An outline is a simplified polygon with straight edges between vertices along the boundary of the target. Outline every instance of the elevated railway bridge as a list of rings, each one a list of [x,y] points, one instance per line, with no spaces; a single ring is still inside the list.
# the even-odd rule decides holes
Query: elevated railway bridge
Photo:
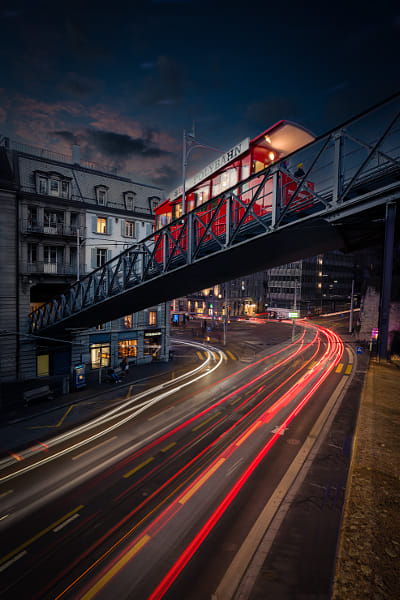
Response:
[[[383,312],[389,310],[392,256],[400,196],[400,94],[319,137],[298,151],[215,197],[137,243],[75,283],[63,294],[33,311],[29,317],[30,332],[42,336],[64,337],[75,328],[88,328],[201,289],[251,273],[336,249],[348,251],[380,244],[385,240],[385,261],[383,291]],[[296,187],[288,203],[283,203],[283,181],[289,174],[293,179],[293,165],[303,162],[305,174],[295,179]],[[205,222],[203,213],[208,207],[211,217]]]

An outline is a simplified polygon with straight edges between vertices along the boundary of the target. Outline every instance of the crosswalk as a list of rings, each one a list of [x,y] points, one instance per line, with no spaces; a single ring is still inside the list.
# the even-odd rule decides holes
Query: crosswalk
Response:
[[[226,350],[222,352],[223,358],[223,359],[227,361],[228,359],[233,360],[238,360],[236,356],[230,351]],[[207,358],[208,354],[204,352],[198,350],[196,353],[199,359],[203,361]],[[215,352],[211,351],[212,354],[215,360],[219,360],[219,355]]]

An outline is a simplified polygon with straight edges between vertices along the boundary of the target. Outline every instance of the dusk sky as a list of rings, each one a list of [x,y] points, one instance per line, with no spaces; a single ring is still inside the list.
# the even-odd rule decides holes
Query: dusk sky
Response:
[[[400,10],[395,3],[323,2],[210,2],[206,0],[143,0],[139,2],[21,2],[2,2],[1,17],[0,137],[7,136],[14,140],[68,154],[74,142],[80,144],[82,157],[103,165],[117,166],[119,174],[125,174],[137,181],[161,186],[168,191],[182,181],[182,129],[190,130],[195,120],[197,140],[224,151],[247,136],[254,137],[282,118],[296,121],[319,135],[400,90],[399,66]],[[197,149],[190,155],[188,175],[215,158],[216,154],[209,150]]]

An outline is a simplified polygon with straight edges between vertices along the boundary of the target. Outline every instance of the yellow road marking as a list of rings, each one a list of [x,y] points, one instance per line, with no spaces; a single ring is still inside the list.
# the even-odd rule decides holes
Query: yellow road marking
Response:
[[[212,420],[216,418],[221,413],[220,411],[213,415],[203,422],[198,425],[194,428],[192,429],[192,433],[193,432],[199,429],[208,423]]]
[[[200,360],[203,360],[203,355],[198,351],[196,351],[196,353]]]
[[[126,564],[151,538],[148,534],[145,534],[129,551],[125,553],[109,571],[104,575],[99,580],[85,595],[81,597],[81,600],[89,600],[95,596]]]
[[[130,397],[133,386],[133,384],[131,384],[127,393],[126,398],[127,400]]]
[[[228,356],[233,360],[237,360],[235,355],[234,355],[228,350],[225,351]]]
[[[84,505],[80,505],[75,509],[62,517],[58,520],[34,536],[22,544],[17,548],[12,551],[0,560],[0,565],[2,564],[23,550],[28,546],[47,533],[61,523],[69,518],[77,512],[84,508]]]
[[[113,437],[108,439],[85,451],[76,456],[72,457],[72,460],[75,460],[88,453],[92,451],[117,438],[117,436],[113,436]]]
[[[344,365],[343,363],[339,363],[337,367],[335,372],[337,373],[341,373],[342,370]]]
[[[123,477],[126,478],[130,477],[133,474],[148,464],[154,460],[154,457],[149,457],[149,458],[139,465],[130,471],[126,473]]]
[[[50,428],[56,428],[60,426],[63,422],[69,413],[76,404],[72,404],[67,410],[63,417],[61,419],[56,425],[52,425],[40,426],[29,427],[29,429],[33,429]]]
[[[352,366],[352,364],[348,364],[345,371],[345,375],[349,375],[351,372],[353,364]]]
[[[307,368],[309,370],[313,368],[317,362],[318,361],[313,360],[309,365]]]
[[[259,427],[262,425],[262,421],[258,421],[237,441],[235,445],[238,447],[239,446]]]
[[[180,504],[185,504],[190,497],[192,497],[195,493],[212,475],[225,461],[225,458],[221,458],[217,463],[206,472],[199,480],[179,501]]]
[[[167,451],[176,445],[176,442],[173,442],[167,446],[160,451],[165,452]]]

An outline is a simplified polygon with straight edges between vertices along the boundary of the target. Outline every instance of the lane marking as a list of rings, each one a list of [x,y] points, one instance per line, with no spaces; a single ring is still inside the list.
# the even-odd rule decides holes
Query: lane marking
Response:
[[[348,364],[345,371],[345,375],[349,375],[351,373],[353,365],[352,364]]]
[[[84,505],[81,505],[76,508],[62,517],[40,532],[10,552],[0,560],[0,565],[1,565],[19,553],[31,544],[54,528],[65,520],[70,518],[74,514],[84,508]]]
[[[76,456],[72,457],[72,460],[75,460],[83,456],[112,441],[113,440],[117,439],[118,436],[112,436],[114,437],[108,439],[85,451],[81,453]]]
[[[217,417],[217,416],[221,414],[221,411],[219,411],[198,425],[194,428],[193,427],[192,432],[194,432],[201,428]]]
[[[57,532],[61,530],[67,525],[71,522],[73,521],[81,515],[79,513],[75,513],[75,514],[61,524],[55,528],[54,527],[53,532]]]
[[[263,421],[259,420],[240,438],[238,440],[235,445],[238,447],[252,434],[255,430],[263,424]]]
[[[183,496],[179,501],[180,504],[184,505],[196,492],[214,473],[225,461],[225,458],[221,458],[197,481],[187,493],[183,495]]]
[[[0,567],[0,572],[4,571],[5,570],[14,563],[27,554],[27,551],[25,550],[15,556]]]
[[[335,371],[337,373],[341,373],[341,372],[343,369],[344,365],[343,363],[339,363]]]
[[[154,460],[154,457],[149,457],[149,458],[136,467],[122,476],[125,478],[127,478],[129,477],[136,472]]]
[[[105,573],[93,587],[88,590],[88,592],[81,597],[81,600],[90,600],[124,567],[129,560],[135,556],[139,551],[151,538],[148,534],[145,534],[131,549],[122,556],[110,570]]]
[[[132,389],[133,389],[133,384],[131,384],[128,391],[126,396],[125,399],[128,399],[130,397]]]
[[[226,350],[226,353],[229,357],[230,358],[233,360],[237,360],[236,356],[231,352],[228,350]]]
[[[201,351],[196,351],[196,353],[200,360],[204,360],[203,355],[199,352]]]
[[[166,452],[170,449],[176,445],[176,442],[173,442],[171,443],[160,451],[165,452]]]
[[[44,429],[53,428],[58,428],[63,422],[69,413],[77,404],[72,404],[67,410],[63,417],[60,420],[56,425],[52,425],[38,426],[29,427],[29,429],[41,429],[46,428]]]

